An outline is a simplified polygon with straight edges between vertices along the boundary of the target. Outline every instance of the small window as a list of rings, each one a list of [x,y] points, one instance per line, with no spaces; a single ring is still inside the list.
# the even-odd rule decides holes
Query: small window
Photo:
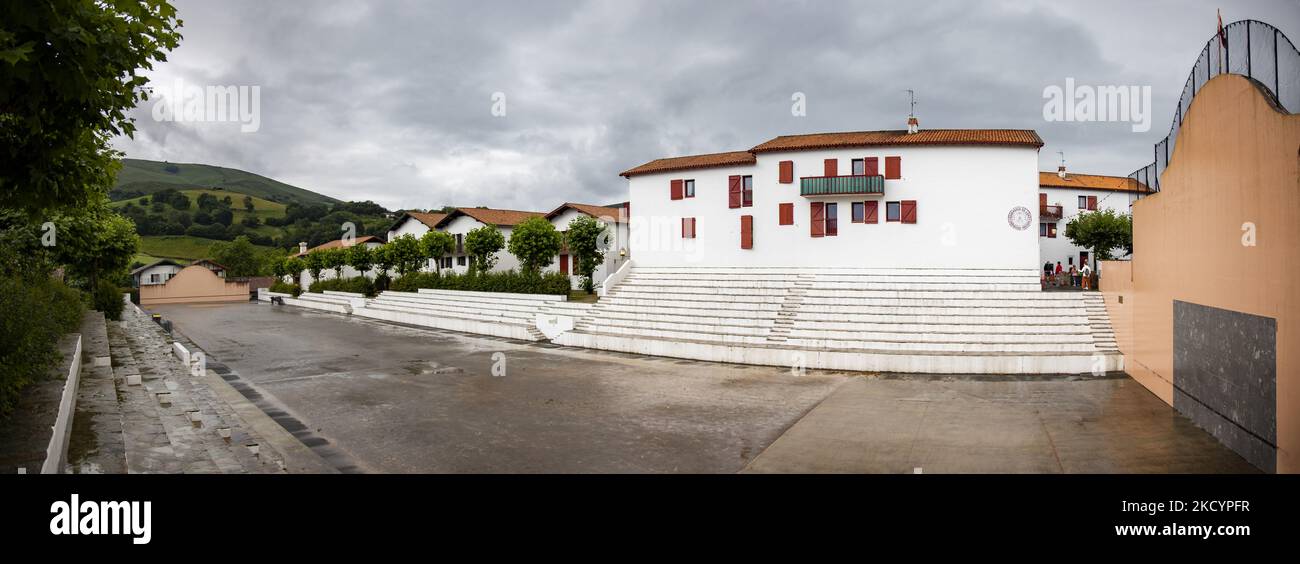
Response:
[[[153,283],[158,283],[159,281],[159,274],[154,273],[150,275],[150,282]]]
[[[837,235],[837,203],[825,203],[825,236],[833,236]]]
[[[692,178],[684,181],[684,198],[693,198],[695,195],[695,182]]]
[[[1056,238],[1057,234],[1057,226],[1054,224],[1048,224],[1048,229],[1047,238]]]
[[[866,171],[864,159],[851,159],[852,175],[857,176],[865,175]]]
[[[1040,223],[1040,237],[1046,237],[1047,233],[1048,223],[1042,222],[1044,223]]]
[[[457,233],[459,234],[455,234],[455,239],[456,253],[464,253],[464,234]]]
[[[752,207],[753,203],[753,181],[752,176],[742,176],[742,207]]]
[[[691,239],[695,238],[696,234],[695,226],[696,222],[695,218],[681,218],[682,226],[682,238]]]
[[[1087,196],[1078,196],[1078,209],[1087,209]]]
[[[886,218],[887,222],[899,222],[901,219],[901,203],[896,201],[894,202],[887,202],[887,216]]]
[[[457,265],[460,266],[467,266],[467,257],[462,255],[462,256],[457,257]]]
[[[852,216],[852,223],[865,223],[865,202],[853,202],[851,210]]]

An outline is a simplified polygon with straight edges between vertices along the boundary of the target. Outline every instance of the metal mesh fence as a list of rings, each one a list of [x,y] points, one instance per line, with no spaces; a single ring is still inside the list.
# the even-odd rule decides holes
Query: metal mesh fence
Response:
[[[1242,20],[1225,26],[1223,39],[1217,34],[1207,41],[1191,71],[1175,110],[1169,134],[1153,147],[1153,162],[1131,173],[1129,178],[1156,191],[1160,189],[1160,176],[1170,163],[1183,118],[1190,109],[1193,98],[1210,79],[1221,74],[1234,74],[1250,78],[1273,97],[1280,108],[1291,114],[1300,113],[1300,52],[1286,36],[1269,24],[1253,20]]]

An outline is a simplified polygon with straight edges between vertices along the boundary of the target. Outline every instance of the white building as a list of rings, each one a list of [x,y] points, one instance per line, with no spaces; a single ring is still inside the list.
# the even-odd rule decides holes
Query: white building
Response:
[[[302,258],[313,252],[337,248],[346,248],[352,245],[345,245],[343,239],[334,240],[307,250],[306,243],[300,243],[300,250],[294,257]],[[352,244],[361,244],[373,249],[383,245],[385,240],[375,236],[356,237]],[[304,270],[300,276],[299,284],[304,291],[308,289],[313,281],[310,271]],[[343,278],[352,278],[361,274],[351,266],[345,266],[341,269]],[[335,269],[323,269],[320,273],[320,280],[328,280],[336,277]],[[374,277],[373,268],[366,276]]]
[[[134,269],[131,273],[133,284],[135,287],[150,285],[163,284],[173,276],[183,269],[184,265],[169,259],[163,259],[153,263]]]
[[[443,258],[442,268],[463,274],[468,271],[468,256],[465,251],[465,237],[468,232],[483,226],[493,226],[501,232],[505,243],[501,251],[496,253],[497,261],[493,269],[495,271],[517,270],[520,265],[516,257],[508,252],[508,244],[513,228],[520,223],[532,217],[543,217],[545,213],[539,212],[483,208],[456,208],[453,212],[448,214],[435,224],[435,229],[449,233],[453,236],[455,243],[452,254]]]
[[[409,211],[402,214],[388,231],[386,240],[391,241],[400,236],[409,234],[418,239],[435,227],[448,214],[438,213],[430,213]]]
[[[893,268],[1041,268],[1034,210],[1038,181],[1038,151],[1044,143],[1033,130],[899,130],[781,136],[745,151],[659,159],[621,173],[629,181],[631,229],[629,249],[639,266],[847,266]]]
[[[1066,226],[1077,215],[1090,212],[1109,209],[1122,214],[1130,214],[1133,202],[1150,192],[1146,186],[1126,177],[1067,173],[1062,165],[1057,173],[1039,172],[1039,209],[1040,213],[1038,225],[1040,247],[1039,268],[1050,262],[1054,267],[1058,261],[1062,266],[1062,270],[1068,272],[1071,265],[1079,267],[1086,263],[1096,266],[1089,250],[1075,245],[1065,236]],[[1126,251],[1121,248],[1112,251],[1112,258],[1122,258]]]
[[[604,261],[594,272],[592,277],[594,284],[598,285],[611,273],[615,272],[630,256],[628,252],[629,228],[626,203],[621,207],[612,207],[573,203],[565,203],[550,212],[545,216],[559,232],[567,231],[570,222],[579,217],[586,216],[594,218],[606,224],[609,236],[608,243],[604,252]],[[575,290],[581,287],[581,276],[577,275],[577,257],[570,255],[566,246],[546,270],[559,272],[570,275],[571,285]]]

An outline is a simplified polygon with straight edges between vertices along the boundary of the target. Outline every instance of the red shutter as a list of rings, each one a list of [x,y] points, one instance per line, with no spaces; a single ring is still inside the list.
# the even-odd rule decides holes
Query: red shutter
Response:
[[[678,179],[670,181],[670,196],[672,200],[679,200],[683,198],[683,180]]]
[[[779,182],[788,184],[793,182],[793,161],[780,161],[779,166]]]
[[[893,156],[891,157],[886,157],[885,170],[885,179],[901,179],[901,157]]]
[[[561,254],[559,257],[559,265],[561,274],[569,275],[569,255]]]
[[[837,159],[824,159],[824,176],[831,177],[838,175],[838,163]]]
[[[879,161],[878,157],[867,157],[864,159],[865,165],[865,175],[872,176],[879,175]]]
[[[794,212],[793,207],[793,203],[781,203],[779,206],[779,225],[793,225],[793,216]]]
[[[1087,196],[1087,209],[1094,211],[1097,209],[1097,202],[1098,204],[1097,196]]]
[[[874,224],[878,222],[878,201],[866,201],[865,206],[864,223]]]
[[[1044,193],[1040,193],[1039,196],[1039,200],[1040,208],[1045,207],[1047,204],[1047,195]]]
[[[692,238],[692,234],[694,230],[693,222],[693,218],[687,218],[683,217],[685,218],[681,218],[681,234],[682,238]]]
[[[729,187],[728,191],[729,199],[729,208],[737,208],[741,207],[742,189],[742,177],[738,175],[729,176]]]
[[[811,220],[811,237],[824,237],[824,204],[821,202],[810,202]]]
[[[753,249],[753,215],[741,215],[741,249]]]
[[[917,212],[916,208],[918,203],[914,200],[902,200],[900,208],[900,217],[902,223],[916,223]]]

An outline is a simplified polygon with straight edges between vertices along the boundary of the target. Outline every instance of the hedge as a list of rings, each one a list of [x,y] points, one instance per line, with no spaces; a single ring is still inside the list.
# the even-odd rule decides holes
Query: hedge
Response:
[[[410,273],[393,281],[390,290],[412,292],[422,288],[469,291],[569,295],[570,283],[568,276],[557,272],[549,272],[541,274],[528,274],[511,270],[502,272],[490,272],[477,274],[435,273],[426,272]]]
[[[311,284],[308,291],[314,293],[322,293],[325,291],[336,291],[358,293],[371,297],[375,295],[374,285],[371,280],[364,276],[356,276],[358,277],[328,279],[316,281]]]
[[[0,275],[0,343],[0,417],[7,416],[12,410],[23,388],[33,382],[43,379],[60,358],[57,348],[58,341],[62,335],[75,331],[79,326],[83,312],[80,294],[57,280],[46,276],[24,276]]]
[[[299,296],[302,292],[301,287],[297,284],[289,283],[279,280],[277,280],[270,286],[269,291],[278,293],[289,294],[295,297]]]

